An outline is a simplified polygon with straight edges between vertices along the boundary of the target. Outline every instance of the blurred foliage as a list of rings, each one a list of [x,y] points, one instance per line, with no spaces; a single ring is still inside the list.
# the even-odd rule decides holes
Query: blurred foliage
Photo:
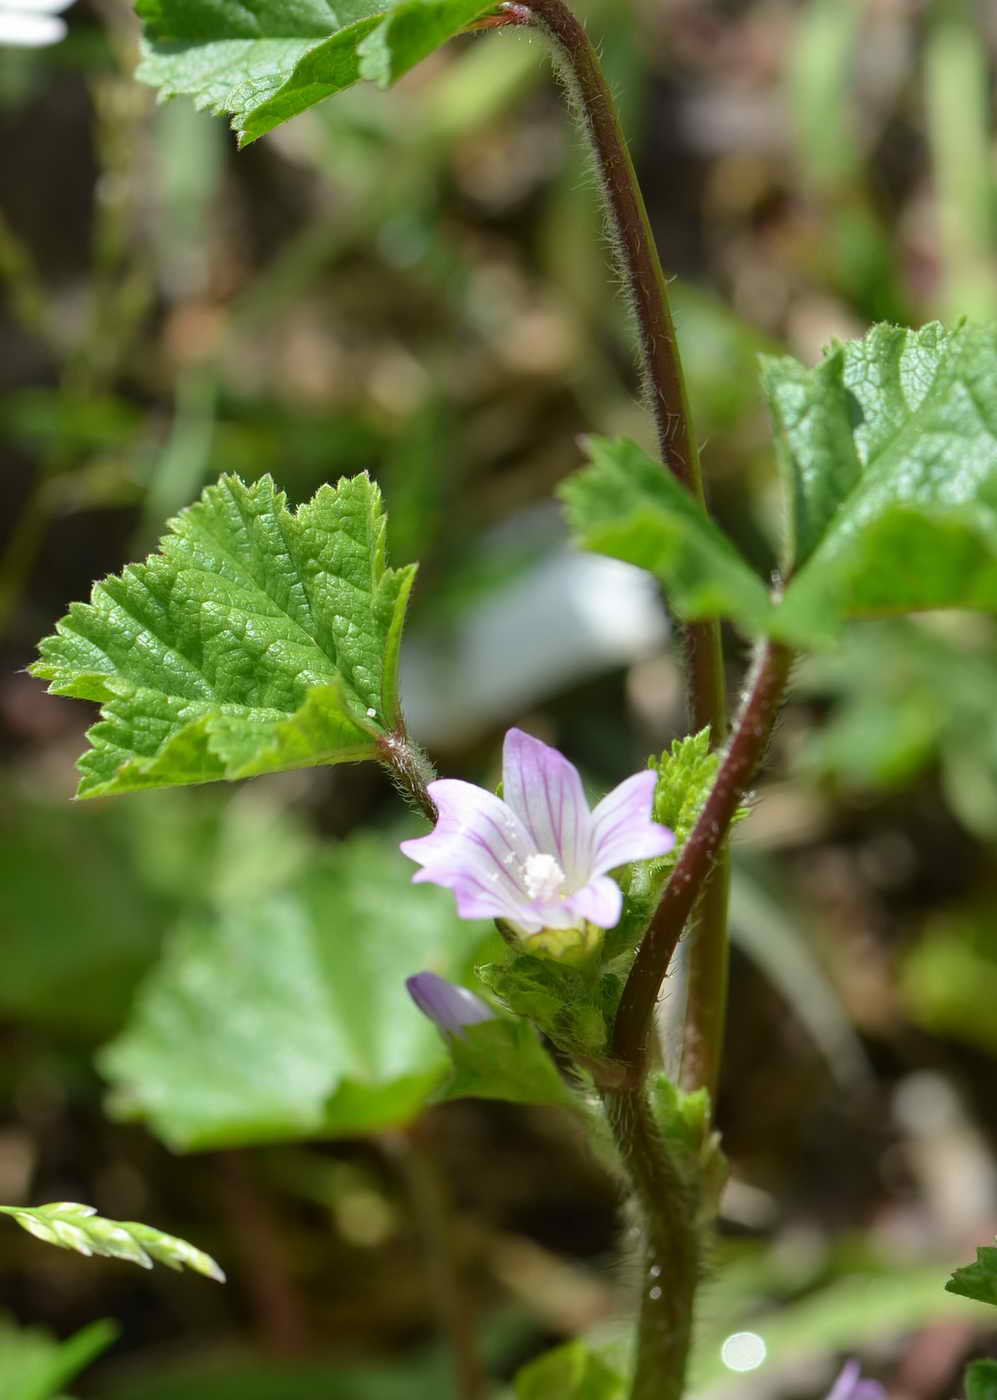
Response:
[[[15,1400],[72,1394],[121,1400],[394,1400],[453,1394],[412,1185],[413,1152],[447,1183],[466,1306],[501,1381],[557,1340],[605,1332],[628,1288],[610,1265],[619,1237],[616,1186],[576,1139],[568,1114],[454,1102],[407,1121],[446,1075],[445,1048],[401,998],[400,986],[445,905],[423,886],[416,907],[396,856],[398,799],[373,766],[260,779],[248,786],[69,805],[82,719],[22,673],[69,600],[155,546],[165,522],[222,472],[274,477],[296,504],[339,475],[369,468],[387,497],[392,561],[421,560],[411,628],[412,656],[448,657],[447,692],[471,696],[459,639],[515,585],[543,587],[536,564],[565,533],[547,504],[589,432],[651,444],[630,364],[631,329],[607,271],[594,192],[537,44],[517,34],[457,41],[388,93],[361,84],[236,156],[226,127],[181,101],[158,107],[131,76],[136,28],[121,4],[78,1],[62,46],[0,53],[0,283],[0,439],[5,540],[0,546],[0,921],[3,931],[0,1201],[92,1200],[104,1216],[154,1219],[221,1259],[229,1288],[46,1250],[10,1229],[0,1251],[0,1301],[32,1328],[0,1331],[0,1393]],[[869,1346],[873,1373],[928,1398],[911,1359],[954,1395],[965,1358],[994,1344],[987,1310],[943,1292],[945,1274],[993,1232],[993,863],[997,829],[996,651],[989,622],[944,616],[854,625],[841,646],[802,667],[752,817],[738,831],[730,1050],[718,1107],[731,1169],[715,1280],[703,1303],[697,1375],[718,1394],[824,1394],[839,1351]],[[995,311],[994,28],[987,6],[963,0],[891,5],[868,0],[588,1],[584,7],[625,110],[666,264],[716,518],[763,579],[776,566],[783,510],[755,357],[787,350],[804,360],[884,316],[908,323]],[[676,659],[657,631],[607,668],[596,645],[506,714],[483,710],[438,739],[438,762],[451,774],[492,782],[500,730],[523,721],[573,754],[595,791],[634,771],[684,731]],[[184,1156],[107,1113],[107,1067],[172,1142],[277,1142]],[[918,1071],[955,1085],[956,1131],[893,1111]],[[736,1327],[764,1337],[766,1366],[747,1379],[723,1366],[721,1344]],[[595,636],[624,631],[608,590],[559,602]],[[378,1121],[359,1122],[347,1083],[359,1065],[383,1084]],[[683,999],[679,970],[660,1008],[664,1048]],[[330,996],[347,1006],[350,1034],[332,1046]],[[436,970],[467,976],[470,935]],[[290,1060],[261,1054],[275,1016]],[[960,1189],[944,1190],[934,1161],[943,1146]],[[586,1385],[601,1373],[568,1341]]]

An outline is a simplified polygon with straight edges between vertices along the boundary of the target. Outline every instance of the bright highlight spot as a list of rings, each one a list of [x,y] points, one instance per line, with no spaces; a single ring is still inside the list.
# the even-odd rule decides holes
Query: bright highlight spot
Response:
[[[767,1354],[766,1344],[761,1336],[752,1332],[745,1331],[732,1334],[725,1339],[721,1348],[721,1360],[728,1369],[738,1372],[745,1372],[756,1369],[763,1363]]]

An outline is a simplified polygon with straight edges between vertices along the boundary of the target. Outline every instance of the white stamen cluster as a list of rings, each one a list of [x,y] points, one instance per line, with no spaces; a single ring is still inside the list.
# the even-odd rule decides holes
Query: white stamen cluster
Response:
[[[562,893],[565,878],[565,874],[555,857],[549,854],[539,853],[528,856],[524,866],[524,881],[530,900],[548,900]]]

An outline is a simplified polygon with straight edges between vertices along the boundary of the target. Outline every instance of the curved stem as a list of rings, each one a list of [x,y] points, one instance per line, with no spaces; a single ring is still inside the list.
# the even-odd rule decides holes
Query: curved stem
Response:
[[[644,1232],[640,1311],[635,1365],[629,1400],[682,1400],[692,1328],[694,1299],[701,1271],[701,1246],[696,1222],[698,1201],[678,1170],[658,1132],[643,1086],[602,1092],[607,1115],[624,1166],[633,1185]]]
[[[760,648],[733,734],[708,798],[665,889],[662,900],[634,960],[622,996],[614,1028],[612,1052],[639,1077],[645,1062],[649,1027],[661,985],[685,925],[705,887],[707,892],[717,873],[715,866],[736,811],[761,761],[770,738],[792,664],[792,653],[783,644],[769,641]],[[713,1006],[714,1015],[722,1015],[721,1006]]]
[[[492,22],[538,26],[552,42],[575,115],[589,143],[600,182],[617,263],[638,325],[642,374],[647,401],[654,418],[662,462],[704,507],[706,503],[698,452],[664,276],[642,194],[615,103],[586,30],[562,0],[514,0]],[[714,1092],[721,1051],[726,1002],[728,953],[727,920],[729,873],[725,858],[720,858],[697,910],[689,948],[690,961],[684,1078],[693,1087],[703,1083]],[[726,697],[720,625],[712,621],[689,625],[685,632],[686,665],[694,730],[709,728],[713,747],[722,747],[727,735]],[[645,1040],[650,1020],[633,1030],[634,1038]],[[638,1004],[650,1017],[654,1002]]]

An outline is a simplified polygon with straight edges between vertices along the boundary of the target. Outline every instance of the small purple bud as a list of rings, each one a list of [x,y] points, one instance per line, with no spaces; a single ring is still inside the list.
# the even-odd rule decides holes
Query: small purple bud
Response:
[[[462,1036],[465,1027],[493,1019],[496,1015],[483,1000],[467,989],[456,985],[428,970],[407,978],[406,988],[419,1010],[447,1034]]]
[[[862,1379],[860,1363],[854,1359],[847,1362],[827,1397],[827,1400],[886,1400],[886,1390],[878,1381]]]

